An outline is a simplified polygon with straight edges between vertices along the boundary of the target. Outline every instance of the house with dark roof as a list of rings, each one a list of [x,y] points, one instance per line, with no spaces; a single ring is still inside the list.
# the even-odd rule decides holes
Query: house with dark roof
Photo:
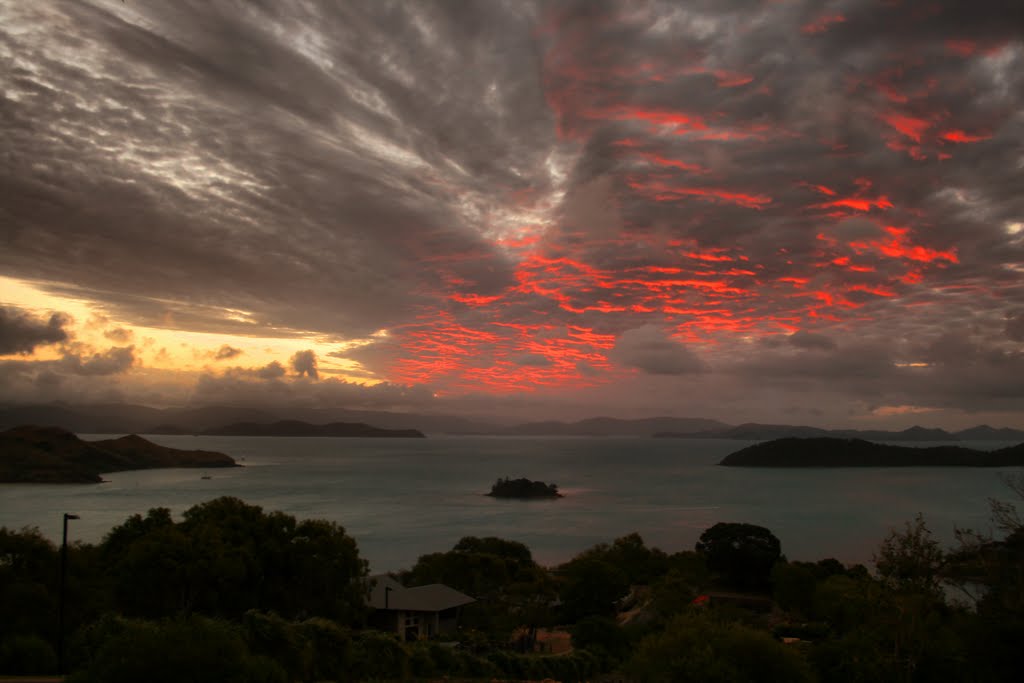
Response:
[[[436,584],[407,588],[389,574],[371,577],[372,584],[367,603],[372,609],[371,624],[378,629],[396,633],[403,640],[408,641],[429,638],[455,632],[460,608],[475,601],[475,599],[443,584]]]

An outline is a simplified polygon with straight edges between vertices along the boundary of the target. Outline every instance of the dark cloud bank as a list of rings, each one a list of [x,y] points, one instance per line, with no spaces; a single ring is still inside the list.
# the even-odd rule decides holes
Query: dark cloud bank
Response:
[[[64,328],[68,320],[67,316],[57,313],[50,315],[48,319],[38,319],[27,313],[16,309],[0,308],[0,354],[30,354],[39,346],[55,344],[67,340],[68,335]]]

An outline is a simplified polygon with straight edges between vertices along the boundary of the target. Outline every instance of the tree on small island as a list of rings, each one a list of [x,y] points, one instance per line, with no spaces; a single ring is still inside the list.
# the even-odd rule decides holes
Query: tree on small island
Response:
[[[562,497],[556,484],[547,484],[541,481],[532,481],[526,478],[512,479],[506,477],[498,479],[492,486],[491,490],[487,495],[495,497],[508,498],[557,498]]]

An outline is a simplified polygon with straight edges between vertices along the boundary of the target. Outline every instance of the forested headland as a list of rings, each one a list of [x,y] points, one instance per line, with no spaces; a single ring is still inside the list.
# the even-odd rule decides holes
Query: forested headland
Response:
[[[234,459],[223,453],[199,450],[180,450],[159,445],[133,434],[118,438],[95,441],[84,441],[71,432],[58,428],[25,425],[0,432],[0,483],[99,483],[103,481],[102,474],[118,471],[167,468],[223,468],[240,466]]]
[[[787,561],[783,540],[756,523],[718,523],[704,531],[694,549],[671,553],[650,546],[636,533],[594,546],[557,567],[540,566],[523,543],[491,537],[465,537],[449,549],[425,555],[396,577],[407,587],[442,583],[477,599],[461,609],[458,630],[442,640],[401,641],[393,634],[373,629],[366,599],[370,577],[355,540],[337,523],[296,518],[224,496],[193,507],[177,519],[164,507],[128,517],[97,544],[73,543],[68,547],[64,585],[64,638],[59,631],[61,550],[34,529],[0,529],[0,674],[51,674],[62,664],[76,682],[211,680],[246,682],[400,680],[525,680],[590,681],[608,675],[627,681],[1001,681],[1014,679],[1024,663],[1019,643],[1024,635],[1024,525],[1011,502],[992,502],[993,535],[963,531],[955,548],[941,548],[920,516],[881,540],[872,566],[846,565],[830,557],[814,562]],[[1024,498],[1024,477],[1009,478],[1008,497]]]

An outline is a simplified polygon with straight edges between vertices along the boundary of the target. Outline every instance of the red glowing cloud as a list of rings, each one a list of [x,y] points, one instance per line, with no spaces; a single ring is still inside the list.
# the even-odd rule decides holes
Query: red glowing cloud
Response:
[[[891,112],[880,114],[881,119],[890,126],[904,136],[918,143],[921,143],[921,136],[932,126],[932,122],[926,119],[899,113]]]
[[[874,240],[854,242],[850,244],[851,248],[862,253],[866,251],[873,250],[892,258],[897,258],[929,263],[937,261],[944,261],[957,264],[959,260],[955,249],[943,251],[917,245],[911,243],[909,237],[910,228],[906,227],[886,226],[885,230],[890,236]]]
[[[802,330],[811,325],[864,322],[918,296],[961,261],[958,247],[933,243],[934,212],[920,202],[920,187],[931,178],[893,170],[913,160],[915,167],[950,159],[955,146],[992,139],[998,128],[985,112],[961,111],[934,100],[944,87],[918,58],[891,57],[880,72],[839,78],[834,92],[847,97],[852,121],[869,123],[843,131],[844,117],[831,111],[823,121],[794,121],[767,114],[757,98],[772,98],[782,76],[757,66],[735,63],[706,49],[670,48],[636,59],[615,42],[594,39],[606,30],[647,32],[641,12],[587,18],[556,13],[545,28],[544,95],[556,122],[558,144],[580,157],[566,182],[566,201],[493,242],[501,251],[494,267],[508,269],[504,289],[478,287],[472,277],[444,277],[437,308],[417,324],[392,331],[403,351],[392,372],[401,380],[498,393],[599,385],[616,375],[609,354],[624,331],[651,324],[700,349],[726,346],[738,339]],[[840,24],[846,32],[862,19],[827,13],[803,25],[797,38],[810,50],[822,49]],[[527,213],[538,206],[544,184],[507,190],[506,201]],[[938,42],[938,51],[953,65],[980,52],[968,41]],[[573,172],[601,191],[594,198],[579,191]],[[463,263],[483,262],[481,254],[466,252]],[[800,157],[819,143],[821,158]],[[607,211],[578,206],[599,202]]]
[[[867,212],[873,209],[878,209],[882,210],[892,208],[893,205],[886,196],[880,196],[874,199],[868,198],[844,198],[828,202],[813,205],[813,208],[819,208],[823,209],[834,208],[847,208],[862,212]]]
[[[973,143],[983,141],[991,138],[991,135],[970,135],[959,129],[951,129],[941,133],[940,138],[947,141],[955,143]]]
[[[698,164],[690,163],[675,159],[667,158],[656,153],[650,152],[640,152],[639,156],[647,161],[659,166],[673,168],[694,173],[698,173],[703,174],[709,171]]]
[[[742,86],[751,83],[754,79],[753,75],[722,70],[714,70],[713,73],[718,82],[718,87],[729,88]]]
[[[825,15],[817,18],[801,27],[801,32],[805,34],[820,34],[828,31],[832,26],[846,22],[846,17],[842,15],[836,15]]]
[[[704,130],[708,127],[703,117],[689,112],[653,109],[647,109],[623,105],[604,111],[596,111],[591,113],[592,118],[607,120],[647,122],[655,126],[669,127],[677,130]]]
[[[750,194],[721,188],[705,187],[692,187],[671,185],[665,182],[656,180],[650,180],[646,182],[631,180],[628,185],[639,193],[658,202],[671,202],[683,200],[692,197],[712,202],[732,204],[746,208],[759,210],[772,203],[772,197],[762,194]]]
[[[27,67],[4,83],[3,218],[14,228],[0,253],[0,316],[18,338],[53,339],[10,306],[38,315],[74,314],[74,342],[44,343],[31,356],[5,355],[0,391],[4,404],[101,399],[123,387],[167,403],[206,399],[271,401],[515,419],[566,419],[593,410],[626,417],[662,411],[693,414],[707,405],[725,419],[839,421],[870,405],[910,405],[921,398],[961,409],[960,421],[984,400],[1024,416],[1023,353],[1021,138],[1021,35],[1015,1],[975,2],[897,0],[606,2],[275,3],[275,30],[259,12],[223,12],[223,3],[93,3],[6,3],[0,38]],[[89,375],[88,355],[103,355],[116,326],[135,330],[137,364],[111,375]],[[959,363],[920,362],[947,333],[977,351]],[[674,368],[622,360],[628,347],[666,349]],[[301,351],[318,355],[320,376],[284,370],[284,361]],[[61,49],[70,25],[89,52]],[[226,55],[237,50],[259,49],[259,66]],[[214,356],[221,345],[245,351],[238,361]]]
[[[945,41],[945,48],[951,53],[961,57],[968,57],[974,54],[977,50],[977,45],[974,41],[950,39]]]

